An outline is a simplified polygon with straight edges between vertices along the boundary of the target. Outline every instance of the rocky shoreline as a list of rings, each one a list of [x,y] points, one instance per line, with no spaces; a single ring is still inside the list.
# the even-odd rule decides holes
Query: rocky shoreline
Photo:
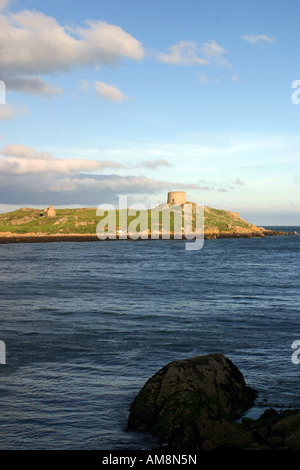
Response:
[[[0,235],[0,244],[19,243],[39,243],[62,242],[87,242],[100,241],[96,234],[54,234],[30,233],[22,234],[6,232],[2,232]],[[267,236],[288,236],[299,235],[293,232],[292,233],[280,231],[274,231],[261,228],[257,230],[241,229],[231,231],[205,230],[204,235],[204,239],[244,238],[263,238]],[[174,234],[170,233],[170,240],[174,239]],[[104,241],[118,241],[118,234],[116,240],[108,239]],[[128,235],[126,240],[132,240],[132,238]],[[148,240],[152,239],[149,234]],[[186,239],[183,234],[182,240]]]
[[[237,238],[263,238],[269,236],[289,236],[298,235],[298,233],[292,232],[276,231],[263,228],[246,229],[239,228],[233,231],[226,231],[206,230],[204,238],[208,239]]]
[[[158,438],[158,444],[170,452],[195,452],[209,450],[300,450],[300,409],[283,410],[278,412],[271,408],[266,410],[258,419],[240,418],[244,412],[254,405],[257,392],[247,385],[241,372],[230,360],[221,354],[215,353],[172,362],[161,369],[148,380],[132,402],[129,414],[127,431],[148,433]]]

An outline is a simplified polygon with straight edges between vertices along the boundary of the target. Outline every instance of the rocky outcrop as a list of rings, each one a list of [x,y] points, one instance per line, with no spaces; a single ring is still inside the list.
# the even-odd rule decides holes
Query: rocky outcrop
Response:
[[[300,450],[300,410],[287,410],[279,412],[269,408],[256,420],[244,418],[238,423],[236,419],[241,413],[253,405],[256,394],[254,390],[246,385],[243,375],[229,359],[220,354],[211,354],[173,362],[164,367],[148,380],[131,405],[127,429],[151,434],[157,437],[165,450],[177,452],[182,451],[189,452],[208,450]]]
[[[251,433],[251,442],[248,448],[250,449],[265,450],[300,450],[300,409],[284,410],[278,412],[273,409],[267,409],[257,420],[253,420],[245,418],[242,421],[244,429]]]
[[[228,434],[232,434],[230,419],[235,418],[253,404],[255,396],[254,390],[247,386],[241,373],[229,359],[220,354],[211,354],[173,362],[164,367],[148,381],[132,403],[128,423],[128,429],[154,434],[167,444],[181,448],[201,449],[210,434],[216,434],[215,427],[226,426]],[[237,425],[237,433],[241,432],[240,439],[244,442],[246,431]]]
[[[34,217],[29,215],[23,217],[14,219],[10,222],[12,226],[16,226],[30,223],[31,222],[34,220]]]
[[[209,228],[204,230],[204,237],[207,239],[214,239],[219,238],[220,234],[220,230],[216,227],[212,228]]]

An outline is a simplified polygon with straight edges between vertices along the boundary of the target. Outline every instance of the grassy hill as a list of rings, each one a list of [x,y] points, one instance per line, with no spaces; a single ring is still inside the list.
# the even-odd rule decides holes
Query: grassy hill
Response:
[[[77,234],[81,235],[88,234],[95,234],[97,225],[101,218],[96,216],[96,208],[60,209],[56,209],[56,217],[49,217],[43,216],[43,210],[28,208],[23,208],[12,212],[0,214],[0,235],[12,233],[15,234],[35,234],[48,235]],[[205,231],[213,233],[221,232],[248,231],[259,231],[258,228],[239,217],[237,213],[205,207],[204,215]],[[135,219],[136,216],[132,216],[128,217],[128,224]],[[149,229],[150,227],[150,211],[148,211]],[[118,212],[117,210],[117,229],[118,227]]]

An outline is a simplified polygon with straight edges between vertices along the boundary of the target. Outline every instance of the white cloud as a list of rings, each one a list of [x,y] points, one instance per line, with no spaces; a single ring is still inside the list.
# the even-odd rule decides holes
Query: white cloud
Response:
[[[6,145],[0,152],[2,155],[10,157],[23,158],[35,160],[35,159],[44,160],[51,160],[55,158],[49,153],[47,152],[38,151],[28,146],[19,144],[9,144],[11,145]]]
[[[76,65],[93,65],[99,63],[103,63],[107,65],[115,64],[123,57],[139,60],[143,57],[143,48],[139,42],[119,27],[100,21],[86,21],[86,28],[61,26],[55,19],[38,12],[23,11],[9,16],[1,15],[0,20],[1,30],[0,28],[1,50],[0,63],[4,70],[14,73],[47,73],[58,70],[68,70]]]
[[[228,53],[227,52],[226,50],[214,41],[213,40],[210,42],[204,43],[202,47],[202,50],[205,56],[212,62],[221,67],[230,65],[228,61],[224,58],[224,54]]]
[[[27,114],[28,114],[28,109],[24,106],[18,107],[20,108],[15,108],[10,105],[1,105],[0,103],[0,120],[11,120],[17,118],[22,115]]]
[[[0,198],[3,203],[30,205],[35,204],[87,204],[95,206],[103,202],[115,201],[119,194],[152,194],[167,191],[174,187],[181,189],[202,189],[198,184],[178,182],[174,178],[158,180],[140,174],[134,175],[103,174],[103,170],[111,169],[132,171],[135,167],[153,169],[163,166],[170,166],[165,159],[147,160],[142,160],[136,166],[123,164],[113,160],[104,160],[100,161],[88,159],[74,158],[63,159],[55,157],[52,153],[38,150],[25,145],[11,144],[3,147],[0,151]]]
[[[164,64],[187,66],[215,64],[219,66],[229,65],[228,61],[223,57],[226,52],[227,51],[213,40],[205,43],[200,47],[196,41],[181,41],[170,47],[168,53],[157,53],[157,59]]]
[[[202,50],[205,56],[210,57],[217,57],[225,53],[226,52],[224,48],[223,48],[214,41],[209,42],[211,43],[204,43],[202,46]]]
[[[73,175],[55,174],[45,172],[24,174],[4,173],[0,169],[0,198],[3,204],[22,204],[23,206],[48,204],[62,205],[64,206],[74,204],[84,206],[89,205],[94,207],[105,202],[113,203],[117,202],[119,194],[136,195],[143,195],[143,200],[147,194],[157,194],[161,192],[166,194],[170,188],[176,188],[186,190],[201,189],[197,184],[185,184],[174,181],[158,180],[141,175],[134,176],[77,174]]]
[[[167,64],[178,65],[193,65],[198,64],[205,65],[208,63],[207,59],[199,56],[200,51],[198,45],[195,41],[181,41],[174,45],[169,48],[169,52],[165,54],[163,53],[158,54],[159,61]]]
[[[6,9],[7,9],[11,2],[11,0],[0,0],[0,11],[2,11]]]
[[[246,34],[242,36],[240,36],[242,39],[250,44],[254,45],[257,44],[264,42],[269,43],[274,42],[275,39],[265,34],[261,34],[251,35]]]
[[[141,165],[147,168],[151,169],[155,169],[162,166],[168,167],[171,165],[164,159],[157,159],[153,161],[143,161]]]
[[[8,87],[32,93],[46,94],[47,95],[62,92],[59,88],[47,84],[38,76],[42,74],[48,74],[59,71],[67,71],[76,66],[96,66],[100,64],[111,65],[117,64],[124,57],[135,60],[143,59],[144,51],[141,43],[118,26],[101,21],[93,21],[87,20],[84,27],[74,26],[65,26],[58,23],[56,19],[36,11],[22,11],[15,14],[0,14],[0,64],[1,74]]]
[[[98,95],[108,100],[116,102],[120,102],[128,99],[128,97],[123,94],[118,87],[110,85],[105,84],[105,83],[97,81],[95,84],[96,91]]]
[[[47,83],[38,76],[14,76],[6,78],[5,82],[7,87],[12,90],[21,91],[28,93],[39,95],[43,95],[47,96],[60,94],[64,91],[59,87],[53,86]]]
[[[155,169],[163,166],[167,167],[171,166],[166,160],[162,159],[150,160],[142,161],[134,165],[126,163],[122,164],[114,160],[97,160],[77,158],[72,158],[64,159],[55,157],[49,152],[40,151],[28,146],[20,144],[10,144],[3,147],[0,151],[0,171],[11,174],[17,175],[43,173],[69,175],[78,174],[82,172],[92,172],[108,168],[113,169],[125,169],[140,168]]]
[[[67,175],[81,172],[101,170],[105,168],[119,168],[124,167],[116,161],[106,160],[99,161],[84,159],[62,159],[54,157],[49,153],[37,151],[29,146],[15,144],[15,145],[6,145],[0,152],[2,154],[2,158],[0,158],[0,172],[8,174],[18,175],[42,173],[59,174],[63,174]]]
[[[143,175],[135,176],[103,175],[98,177],[92,175],[88,175],[81,178],[77,177],[66,177],[49,180],[47,187],[49,191],[62,192],[62,193],[75,191],[97,191],[100,193],[107,191],[118,193],[138,194],[139,193],[152,193],[166,190],[171,187],[175,187],[179,189],[199,189],[199,186],[195,184],[185,184],[161,180],[156,180]]]

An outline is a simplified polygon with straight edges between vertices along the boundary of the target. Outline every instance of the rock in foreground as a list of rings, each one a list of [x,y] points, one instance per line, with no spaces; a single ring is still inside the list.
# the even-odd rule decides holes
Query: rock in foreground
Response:
[[[247,386],[241,373],[229,359],[219,354],[212,354],[173,362],[164,367],[148,381],[133,401],[128,422],[128,429],[149,433],[159,438],[167,452],[214,450],[300,450],[300,409],[284,410],[278,412],[273,409],[268,409],[256,420],[245,418],[240,423],[231,421],[241,412],[252,406],[255,398],[255,391]]]
[[[241,373],[229,359],[220,354],[212,354],[173,362],[164,367],[147,382],[132,403],[128,423],[128,429],[149,433],[156,436],[163,442],[175,447],[199,450],[205,447],[205,442],[209,440],[210,435],[220,432],[229,436],[229,442],[233,433],[237,433],[237,441],[243,446],[248,444],[250,432],[241,426],[229,421],[253,405],[255,397],[255,391],[247,386]]]

